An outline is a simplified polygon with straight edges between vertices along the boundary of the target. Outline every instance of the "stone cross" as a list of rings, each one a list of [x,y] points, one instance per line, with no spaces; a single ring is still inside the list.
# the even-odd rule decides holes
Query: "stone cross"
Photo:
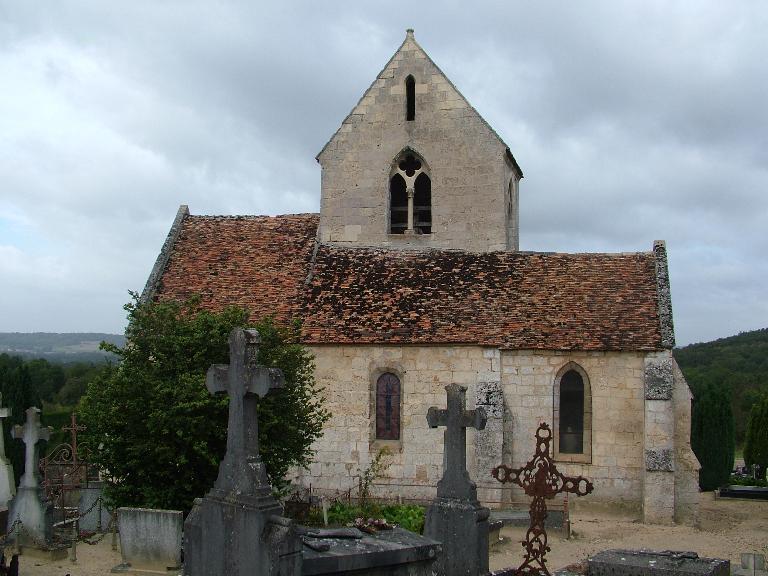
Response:
[[[20,480],[20,487],[35,488],[39,486],[37,473],[38,465],[38,442],[42,440],[48,440],[53,429],[50,427],[42,427],[40,424],[40,409],[35,407],[31,407],[26,410],[26,420],[24,425],[15,425],[11,432],[13,439],[22,440],[25,444],[25,471]]]
[[[2,419],[6,418],[11,416],[11,412],[9,407],[2,407],[2,395],[0,392],[0,463],[5,461],[4,431],[4,427],[2,421]]]
[[[465,400],[467,388],[456,384],[452,384],[445,387],[447,394],[447,409],[443,410],[434,407],[430,407],[427,414],[427,419],[430,429],[445,425],[444,440],[444,465],[443,476],[437,486],[437,497],[446,498],[477,500],[476,484],[471,481],[466,466],[466,428],[471,427],[481,430],[485,427],[487,420],[485,411],[480,407],[473,410],[465,410]]]
[[[522,487],[527,495],[533,497],[529,514],[530,518],[530,527],[526,533],[526,540],[521,543],[526,549],[526,557],[515,573],[520,576],[549,576],[545,556],[550,549],[545,528],[547,513],[546,499],[550,499],[561,493],[573,493],[580,497],[592,492],[593,484],[585,477],[568,477],[558,471],[550,455],[550,444],[552,437],[552,432],[548,424],[541,423],[536,433],[536,448],[534,457],[523,467],[514,469],[501,465],[492,470],[492,476],[502,483],[511,483]]]
[[[281,370],[256,365],[256,361],[260,336],[256,330],[236,328],[229,335],[230,365],[212,365],[207,372],[206,385],[211,394],[226,394],[230,397],[229,408],[226,454],[220,465],[219,474],[213,490],[221,493],[245,495],[263,492],[260,488],[269,487],[265,469],[259,453],[257,407],[259,398],[267,395],[271,389],[283,387],[284,377]]]

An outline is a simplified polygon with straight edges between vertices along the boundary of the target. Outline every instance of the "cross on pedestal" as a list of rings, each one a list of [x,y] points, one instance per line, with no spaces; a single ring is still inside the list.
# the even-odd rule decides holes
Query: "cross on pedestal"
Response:
[[[499,466],[492,470],[492,476],[502,483],[511,483],[522,487],[527,495],[533,497],[530,512],[530,526],[526,534],[526,540],[521,543],[527,549],[524,561],[515,573],[521,575],[529,574],[539,576],[550,574],[546,567],[545,553],[550,550],[547,541],[545,522],[547,515],[546,499],[550,499],[561,493],[573,493],[580,497],[593,492],[593,484],[585,477],[568,477],[558,471],[550,455],[551,430],[548,424],[541,423],[536,433],[536,451],[534,457],[523,467],[513,469],[503,465]]]
[[[51,427],[42,427],[40,424],[40,409],[35,407],[31,407],[26,410],[26,420],[24,425],[15,425],[11,432],[13,439],[22,440],[25,444],[25,471],[20,480],[20,487],[34,488],[38,487],[38,477],[37,473],[38,465],[38,442],[42,440],[49,440],[52,429]]]
[[[471,480],[466,468],[466,428],[472,427],[478,430],[483,430],[488,419],[483,408],[477,408],[473,410],[465,410],[465,398],[467,388],[456,384],[452,384],[445,387],[447,394],[447,409],[443,410],[434,407],[428,408],[427,419],[430,429],[445,425],[444,440],[444,465],[443,476],[437,486],[437,498],[445,498],[466,499],[476,501],[477,497],[476,485]]]
[[[0,464],[4,463],[6,459],[5,453],[4,438],[4,426],[2,420],[3,419],[11,416],[11,412],[9,407],[2,407],[2,395],[0,392]]]
[[[220,465],[218,477],[214,486],[214,491],[227,494],[248,495],[261,495],[269,486],[265,469],[259,454],[257,404],[259,398],[265,396],[273,389],[284,386],[284,377],[281,370],[257,365],[257,356],[260,337],[256,330],[236,328],[229,335],[230,365],[212,365],[207,372],[206,385],[211,394],[226,394],[230,397],[227,436],[227,452]]]

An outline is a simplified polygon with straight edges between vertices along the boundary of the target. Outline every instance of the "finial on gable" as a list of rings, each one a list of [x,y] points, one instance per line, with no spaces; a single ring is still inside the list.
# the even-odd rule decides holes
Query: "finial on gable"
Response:
[[[414,29],[410,28],[409,27],[406,31],[406,38],[414,39]]]

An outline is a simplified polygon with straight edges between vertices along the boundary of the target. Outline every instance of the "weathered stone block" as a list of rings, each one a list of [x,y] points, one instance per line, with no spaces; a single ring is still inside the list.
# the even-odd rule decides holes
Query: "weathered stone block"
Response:
[[[700,557],[694,552],[681,552],[669,551],[659,552],[648,550],[630,550],[614,549],[601,552],[588,559],[588,576],[730,576],[730,560]]]
[[[671,358],[659,359],[654,359],[646,360],[645,367],[645,396],[647,400],[671,400],[674,388],[673,371],[673,366]]]
[[[490,511],[477,503],[449,499],[437,498],[429,507],[426,514],[424,534],[430,538],[442,543],[443,551],[437,563],[437,573],[449,576],[474,576],[488,573],[489,525],[489,517]]]
[[[163,572],[169,569],[177,569],[181,567],[181,553],[183,513],[179,511],[132,508],[118,508],[122,563],[111,571],[116,572],[125,572],[135,569]]]
[[[654,449],[649,449],[645,451],[645,465],[647,471],[674,472],[674,454],[672,449],[666,448],[656,448]]]

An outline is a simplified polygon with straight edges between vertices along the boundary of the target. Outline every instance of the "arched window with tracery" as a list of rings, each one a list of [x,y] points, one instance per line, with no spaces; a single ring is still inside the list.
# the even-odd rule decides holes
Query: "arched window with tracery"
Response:
[[[591,402],[591,391],[587,374],[579,365],[571,362],[559,371],[555,381],[554,394],[555,458],[562,461],[583,462],[591,462],[592,415]]]
[[[376,439],[381,440],[400,440],[400,403],[401,387],[399,378],[395,374],[387,372],[378,377],[376,384]]]
[[[406,150],[398,156],[393,166],[390,176],[389,188],[390,196],[390,205],[389,234],[432,234],[431,187],[431,180],[425,163],[419,155],[410,150]]]

